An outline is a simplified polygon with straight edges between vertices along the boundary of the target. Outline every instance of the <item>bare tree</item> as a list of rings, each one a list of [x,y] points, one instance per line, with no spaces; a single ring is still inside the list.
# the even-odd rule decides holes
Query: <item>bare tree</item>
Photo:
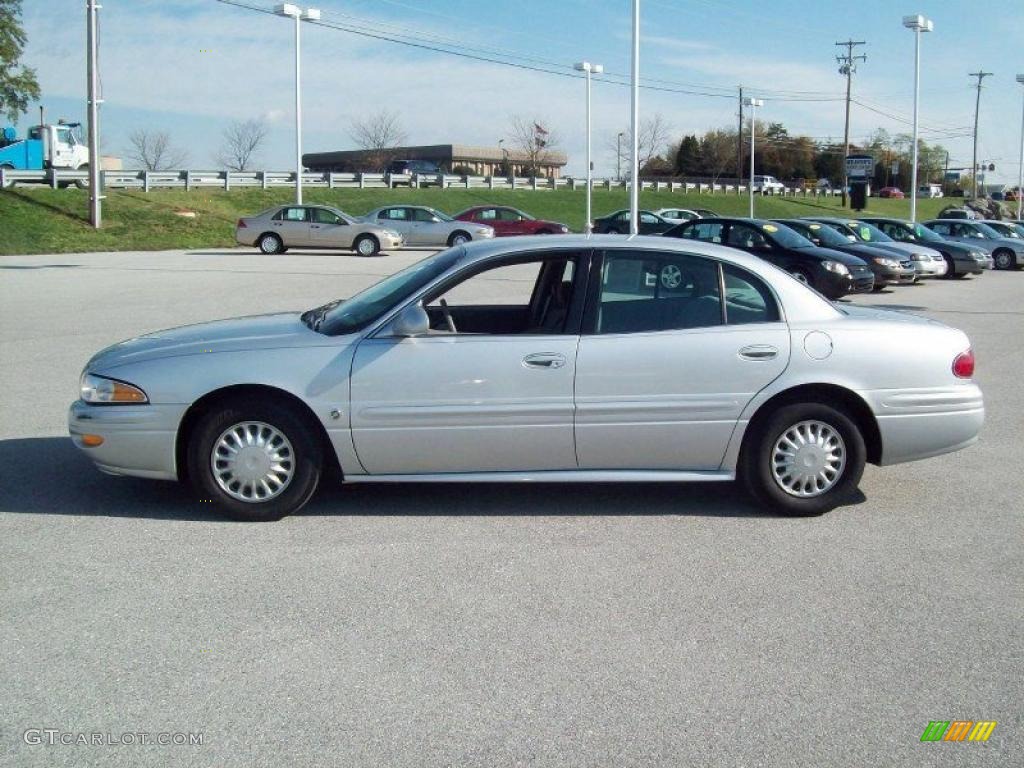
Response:
[[[187,152],[172,145],[169,134],[161,131],[151,131],[144,129],[136,129],[129,134],[129,141],[131,148],[128,154],[129,158],[136,162],[146,170],[164,170],[180,168],[187,162]]]
[[[366,118],[353,120],[350,126],[349,135],[359,148],[367,152],[367,165],[382,166],[390,159],[394,149],[406,141],[407,135],[402,127],[399,114],[388,110],[382,110]]]
[[[518,158],[513,158],[513,163],[517,162],[522,166],[522,170],[527,176],[541,176],[541,168],[551,163],[553,151],[557,148],[559,141],[558,136],[550,130],[544,127],[544,121],[538,118],[524,118],[520,116],[512,116],[511,121],[512,141],[518,153]]]
[[[661,114],[657,113],[651,117],[645,118],[640,123],[638,139],[638,146],[639,168],[643,169],[650,164],[653,159],[661,155],[669,146],[671,131],[669,124]],[[622,140],[618,141],[618,132],[610,137],[608,147],[621,165],[625,168],[627,177],[630,166],[632,142],[632,132],[629,128],[622,132]]]
[[[223,130],[223,142],[215,157],[217,163],[227,169],[233,171],[245,171],[250,169],[256,155],[268,135],[268,127],[266,122],[260,119],[251,119],[246,121],[233,121]]]

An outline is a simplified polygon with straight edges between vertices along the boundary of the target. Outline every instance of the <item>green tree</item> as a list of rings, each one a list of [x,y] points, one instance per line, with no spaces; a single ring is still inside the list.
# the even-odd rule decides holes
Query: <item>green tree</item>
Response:
[[[34,70],[20,65],[19,61],[27,38],[21,23],[21,0],[0,0],[0,112],[13,122],[22,114],[26,112],[30,101],[38,99],[40,94],[39,87]]]
[[[699,175],[701,168],[701,157],[700,144],[695,135],[686,135],[681,140],[675,155],[675,171],[678,175],[685,176]]]

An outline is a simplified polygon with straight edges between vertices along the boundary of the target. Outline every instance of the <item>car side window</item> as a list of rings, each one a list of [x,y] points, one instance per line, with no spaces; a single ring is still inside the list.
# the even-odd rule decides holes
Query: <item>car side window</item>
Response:
[[[385,220],[404,221],[407,219],[406,215],[406,209],[402,208],[383,209],[376,218]]]
[[[725,289],[726,322],[731,325],[757,323],[778,322],[780,318],[777,302],[765,283],[747,271],[726,263],[723,267],[723,278]]]
[[[419,222],[435,222],[435,217],[431,212],[427,210],[419,208],[411,209],[413,220]]]
[[[720,223],[706,222],[700,222],[686,228],[682,233],[685,238],[715,243],[722,243],[722,236],[724,225]]]
[[[302,222],[307,221],[307,209],[300,207],[290,207],[280,210],[273,218],[274,220],[296,222]]]
[[[714,261],[684,254],[660,255],[641,252],[609,252],[605,256],[596,311],[595,332],[599,334],[635,333],[691,329],[722,325],[722,311],[717,265]]]
[[[648,213],[640,213],[640,222],[648,224],[654,224],[658,223],[658,218],[652,214]]]
[[[931,229],[937,233],[945,236],[950,234],[950,228],[947,224],[939,222],[931,225]]]
[[[483,209],[479,210],[474,214],[473,219],[479,221],[491,221],[496,219],[496,210],[492,208],[493,209]]]
[[[343,219],[333,212],[323,208],[312,208],[313,220],[315,223],[336,225],[345,223]]]
[[[732,224],[729,229],[726,244],[736,248],[751,249],[762,249],[768,247],[768,241],[762,233],[752,227],[740,224]]]
[[[497,212],[497,218],[502,221],[517,222],[521,220],[520,214],[516,211],[509,209],[499,209]]]
[[[630,220],[630,212],[621,212],[616,216],[616,220],[620,222],[625,222]]]

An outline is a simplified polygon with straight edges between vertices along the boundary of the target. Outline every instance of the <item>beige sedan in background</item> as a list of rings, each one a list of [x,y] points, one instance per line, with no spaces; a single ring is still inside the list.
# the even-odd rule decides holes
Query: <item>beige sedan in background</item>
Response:
[[[314,248],[351,250],[361,256],[374,256],[381,251],[401,248],[404,244],[404,236],[393,230],[376,224],[360,221],[334,207],[311,205],[285,205],[274,207],[250,217],[240,218],[236,225],[236,241],[242,245],[257,247],[264,254],[284,253],[289,248]]]

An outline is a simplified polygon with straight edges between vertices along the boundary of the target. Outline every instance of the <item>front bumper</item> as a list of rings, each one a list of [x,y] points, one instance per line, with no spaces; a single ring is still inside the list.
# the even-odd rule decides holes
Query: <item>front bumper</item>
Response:
[[[948,268],[945,261],[936,261],[930,260],[926,262],[922,261],[915,261],[914,266],[919,278],[933,278],[945,276]]]
[[[68,416],[68,427],[73,443],[94,462],[100,470],[111,474],[174,480],[178,477],[175,452],[177,429],[188,406],[184,404],[104,405],[90,405],[80,400],[70,404]],[[87,446],[83,440],[86,435],[102,437],[102,443],[94,447]]]

